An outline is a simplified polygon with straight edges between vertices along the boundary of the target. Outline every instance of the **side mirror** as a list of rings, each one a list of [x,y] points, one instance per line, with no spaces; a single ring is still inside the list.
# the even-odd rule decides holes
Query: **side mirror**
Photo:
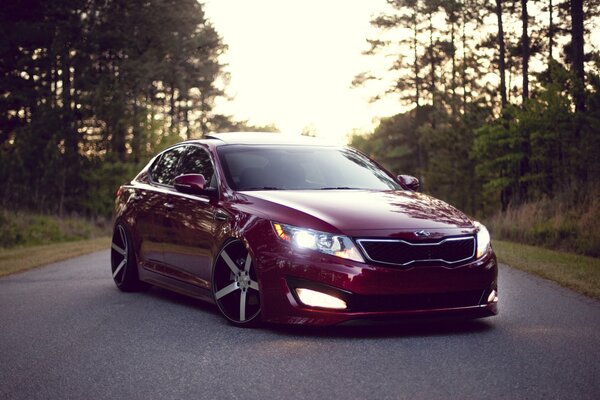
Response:
[[[398,175],[397,177],[397,181],[403,186],[412,191],[418,191],[420,184],[419,180],[415,177],[410,175]]]
[[[206,180],[203,175],[199,174],[184,174],[176,177],[174,181],[174,186],[177,191],[184,193],[191,194],[212,196],[216,191],[212,188],[206,188]]]

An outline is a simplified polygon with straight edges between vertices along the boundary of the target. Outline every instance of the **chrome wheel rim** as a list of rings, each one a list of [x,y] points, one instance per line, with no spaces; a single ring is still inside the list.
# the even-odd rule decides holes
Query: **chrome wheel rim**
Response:
[[[125,278],[128,260],[128,244],[125,230],[122,225],[118,225],[113,234],[111,249],[111,256],[112,276],[115,282],[118,285],[122,284]]]
[[[216,303],[224,316],[232,322],[243,324],[253,320],[260,314],[260,291],[252,257],[241,241],[232,241],[225,246],[219,254],[215,263],[213,274],[213,292]]]

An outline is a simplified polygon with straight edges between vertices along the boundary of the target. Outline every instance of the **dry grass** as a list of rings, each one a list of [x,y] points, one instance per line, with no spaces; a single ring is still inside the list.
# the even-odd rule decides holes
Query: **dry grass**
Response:
[[[516,242],[575,252],[600,258],[600,195],[600,189],[588,191],[588,195],[580,199],[567,198],[547,199],[522,205],[518,207],[509,209],[505,212],[497,214],[486,222],[495,238]]]
[[[41,245],[97,238],[109,235],[111,230],[110,224],[107,220],[100,218],[95,220],[74,215],[60,217],[55,215],[38,214],[29,212],[0,209],[0,248],[8,248]]]
[[[59,261],[105,249],[110,248],[110,238],[106,237],[73,242],[8,249],[0,249],[0,276],[11,274]]]
[[[600,259],[576,254],[557,251],[531,246],[502,241],[494,240],[493,246],[500,262],[554,281],[561,285],[593,298],[600,300]]]

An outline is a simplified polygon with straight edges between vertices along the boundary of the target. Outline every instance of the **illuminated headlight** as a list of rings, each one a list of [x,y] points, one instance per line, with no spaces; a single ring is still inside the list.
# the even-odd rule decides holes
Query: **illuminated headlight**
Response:
[[[474,222],[477,229],[478,227],[477,238],[477,250],[476,257],[479,258],[486,254],[490,247],[491,238],[489,233],[485,226],[478,222]]]
[[[351,239],[346,236],[337,235],[328,233],[311,230],[278,223],[272,223],[274,229],[276,234],[279,238],[292,244],[295,248],[300,249],[315,250],[320,252],[355,261],[364,262],[363,258]]]
[[[346,309],[347,307],[346,302],[336,297],[320,292],[309,289],[301,288],[295,289],[299,299],[305,305],[313,307],[317,307],[335,309]]]

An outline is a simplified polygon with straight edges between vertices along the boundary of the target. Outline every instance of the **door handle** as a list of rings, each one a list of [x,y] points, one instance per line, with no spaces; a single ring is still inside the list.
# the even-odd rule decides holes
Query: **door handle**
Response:
[[[173,210],[175,207],[175,205],[171,203],[166,202],[162,205],[169,210]]]

